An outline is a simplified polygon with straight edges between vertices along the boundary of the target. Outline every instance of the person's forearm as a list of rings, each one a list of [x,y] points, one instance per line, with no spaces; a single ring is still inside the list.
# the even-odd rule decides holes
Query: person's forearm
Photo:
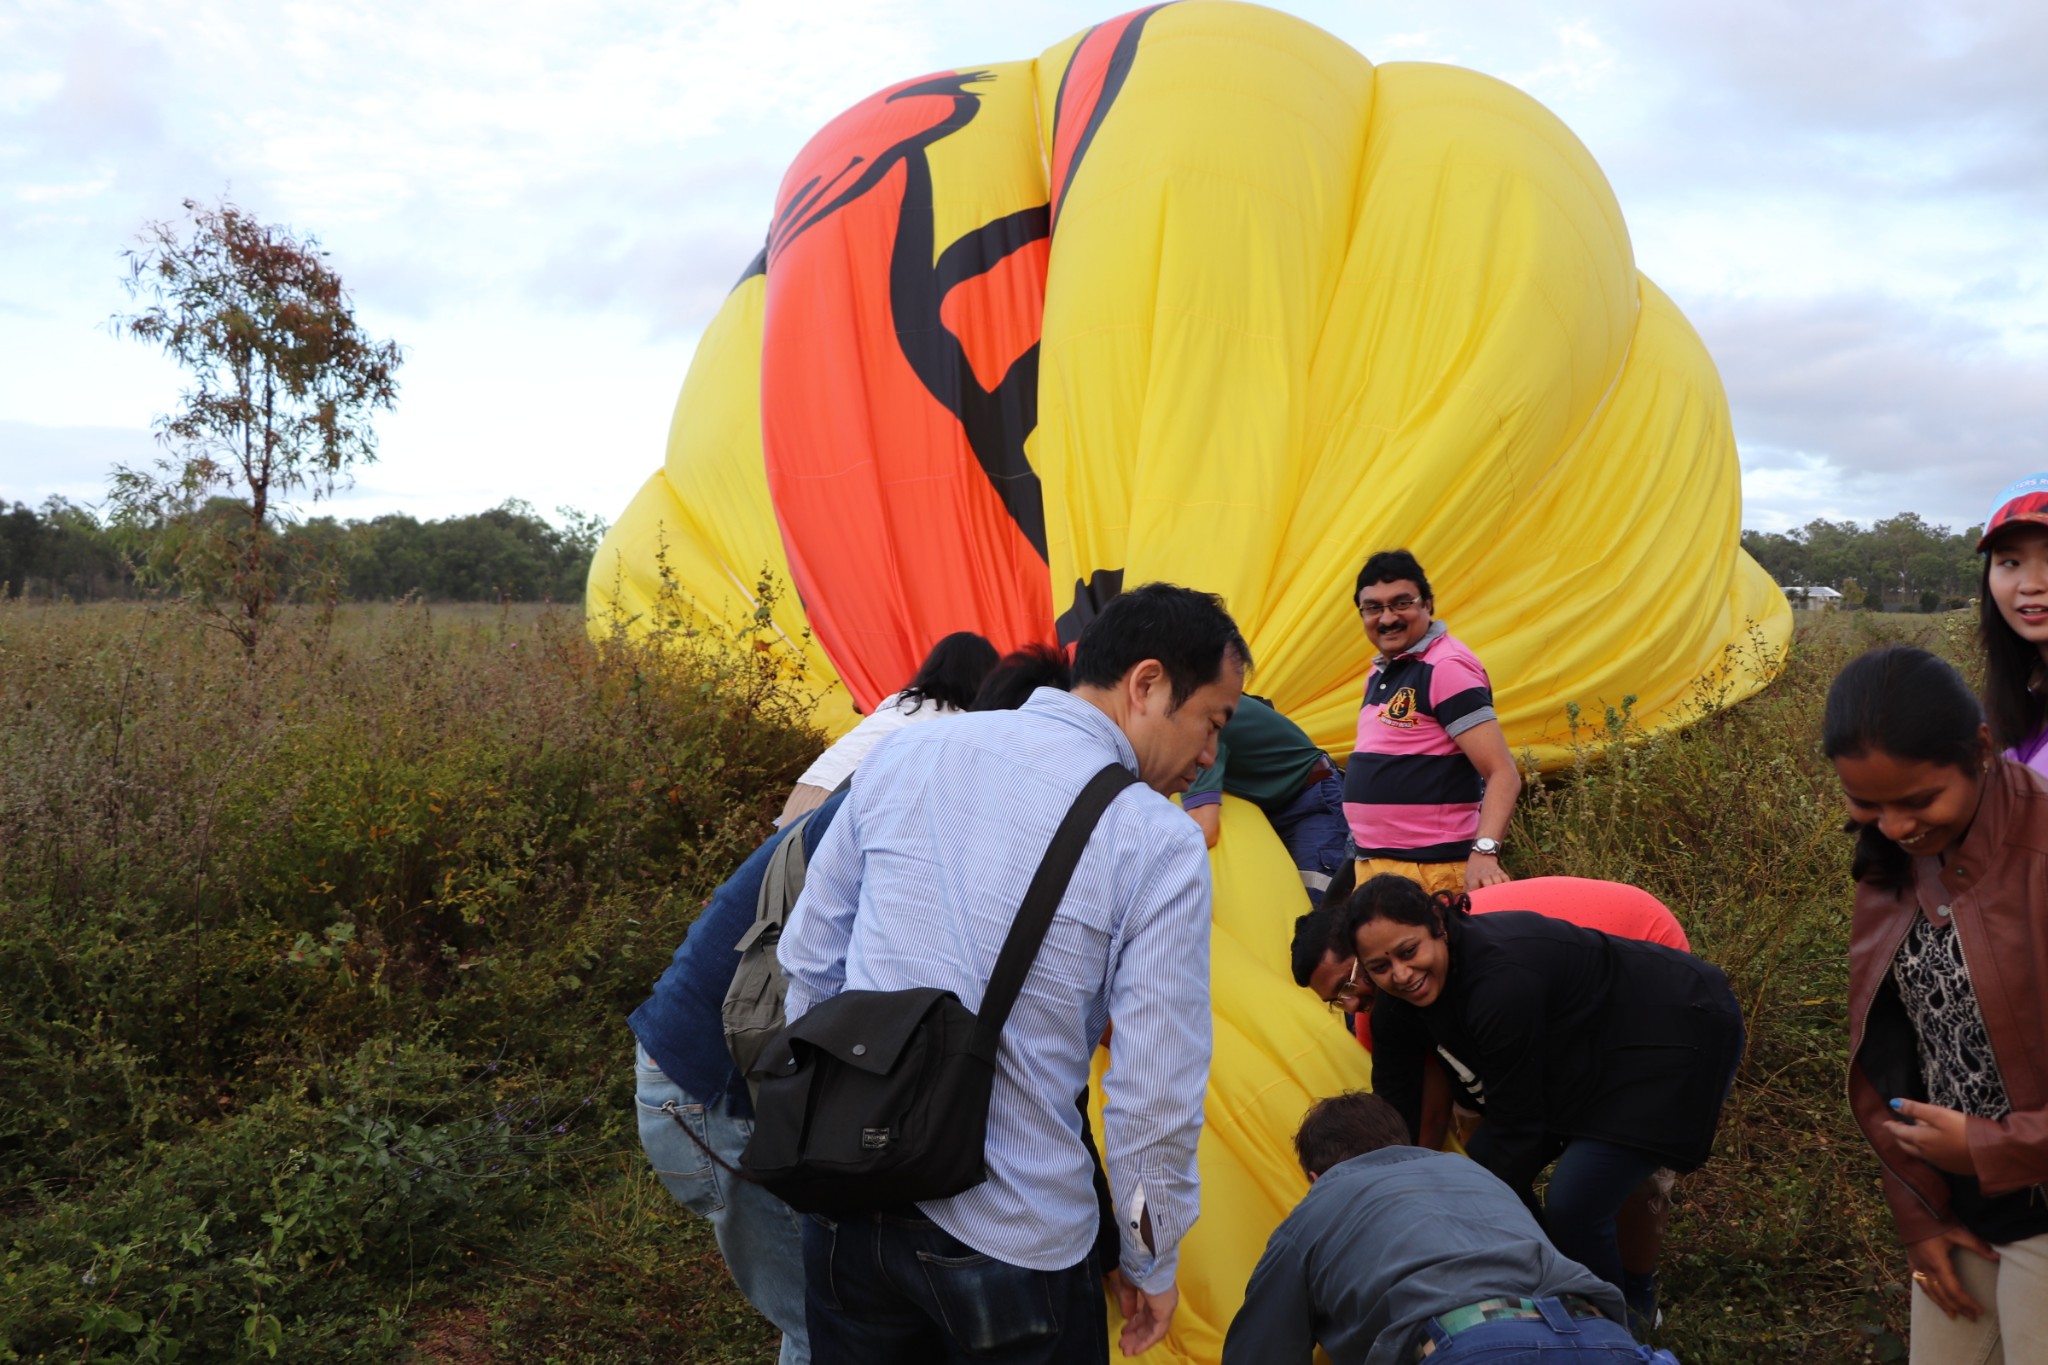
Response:
[[[1501,841],[1505,840],[1521,787],[1520,773],[1511,764],[1503,772],[1490,776],[1486,782],[1480,812],[1477,832],[1479,837]]]

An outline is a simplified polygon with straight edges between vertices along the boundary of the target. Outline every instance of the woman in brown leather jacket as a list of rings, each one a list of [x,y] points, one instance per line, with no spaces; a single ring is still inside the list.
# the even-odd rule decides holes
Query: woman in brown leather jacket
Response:
[[[2048,1362],[2048,1059],[2048,784],[2027,768],[1998,756],[1977,701],[1955,668],[1923,650],[1893,645],[1857,658],[1835,679],[1827,699],[1823,747],[1836,768],[1858,836],[1850,956],[1850,1102],[1880,1161],[1885,1191],[1913,1269],[1912,1362]]]

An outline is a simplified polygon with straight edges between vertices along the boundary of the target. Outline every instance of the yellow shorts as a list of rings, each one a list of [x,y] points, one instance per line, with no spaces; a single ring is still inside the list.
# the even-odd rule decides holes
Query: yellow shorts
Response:
[[[1392,874],[1405,877],[1420,884],[1426,892],[1433,894],[1440,891],[1462,894],[1466,889],[1466,862],[1419,863],[1383,858],[1369,858],[1356,861],[1356,884],[1361,886],[1371,877],[1383,874]]]

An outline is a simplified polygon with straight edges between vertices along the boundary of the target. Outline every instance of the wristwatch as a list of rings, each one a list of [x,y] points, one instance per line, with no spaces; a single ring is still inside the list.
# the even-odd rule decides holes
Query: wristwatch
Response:
[[[1501,840],[1485,837],[1480,837],[1475,840],[1471,848],[1474,853],[1497,858],[1503,850],[1503,844]]]

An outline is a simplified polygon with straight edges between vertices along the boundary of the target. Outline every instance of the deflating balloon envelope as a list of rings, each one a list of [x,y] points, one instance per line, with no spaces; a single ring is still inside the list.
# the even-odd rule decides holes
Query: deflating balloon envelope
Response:
[[[1740,476],[1723,392],[1711,358],[1676,306],[1636,270],[1619,205],[1586,149],[1541,105],[1502,82],[1453,66],[1372,62],[1317,28],[1273,11],[1223,0],[1186,0],[1109,19],[1030,60],[934,74],[887,87],[826,125],[789,168],[770,216],[765,249],[705,333],[679,399],[666,457],[600,547],[590,578],[593,625],[648,612],[662,585],[711,616],[751,606],[763,570],[795,587],[775,605],[776,626],[804,656],[829,731],[905,683],[932,643],[955,629],[978,629],[1001,647],[1074,635],[1119,587],[1160,578],[1222,594],[1251,641],[1258,689],[1336,755],[1348,754],[1369,650],[1351,602],[1354,574],[1371,550],[1407,546],[1430,573],[1438,614],[1486,662],[1510,747],[1546,768],[1570,759],[1572,709],[1624,708],[1645,731],[1677,726],[1755,692],[1780,666],[1792,624],[1785,598],[1740,547]],[[1311,1097],[1366,1082],[1365,1058],[1286,972],[1299,885],[1256,809],[1229,803],[1216,863],[1215,1054],[1203,1146],[1204,1212],[1182,1263],[1183,1307],[1159,1359],[1213,1360],[1258,1246],[1304,1186],[1287,1141]]]

